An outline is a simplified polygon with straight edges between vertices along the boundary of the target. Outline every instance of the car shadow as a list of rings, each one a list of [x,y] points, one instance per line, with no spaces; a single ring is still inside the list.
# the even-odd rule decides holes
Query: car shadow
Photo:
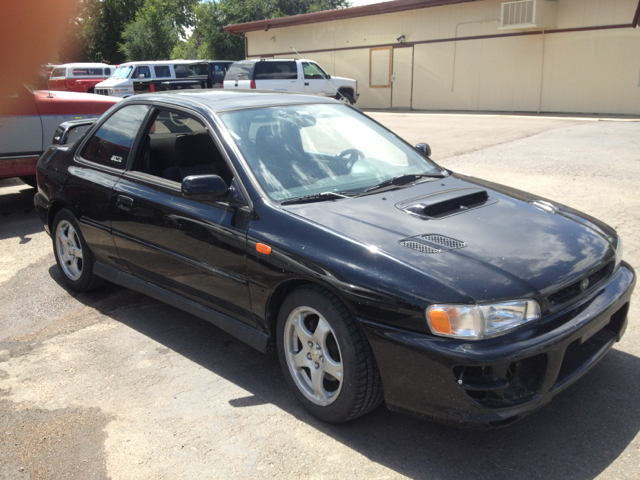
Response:
[[[304,410],[289,391],[275,353],[262,354],[209,323],[135,292],[110,284],[100,290],[75,295],[76,299],[168,348],[252,394],[228,401],[233,408],[244,408],[264,404],[272,404],[377,463],[411,478],[488,479],[560,478],[582,480],[596,477],[621,455],[640,430],[640,358],[614,349],[580,381],[558,396],[548,405],[515,424],[497,430],[468,430],[455,428],[392,412],[382,406],[370,414],[343,425],[331,425],[318,421]],[[49,269],[51,277],[64,288],[61,275],[55,265]]]
[[[43,226],[35,211],[33,200],[36,189],[24,184],[16,179],[4,179],[0,184],[0,240],[15,237],[20,237],[20,244],[28,243],[30,240],[29,235],[43,231]],[[17,186],[21,190],[3,194],[2,187]]]

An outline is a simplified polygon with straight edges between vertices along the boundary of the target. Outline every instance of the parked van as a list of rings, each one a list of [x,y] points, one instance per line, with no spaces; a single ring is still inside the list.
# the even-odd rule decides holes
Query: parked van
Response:
[[[232,64],[224,78],[223,89],[256,89],[295,92],[319,95],[332,97],[354,105],[359,95],[356,80],[332,76],[327,73],[315,61],[303,59],[254,59],[239,61]]]
[[[116,69],[115,66],[102,63],[69,63],[54,67],[48,81],[48,86],[49,90],[60,91],[69,91],[89,93],[94,93],[94,89],[95,85],[103,81],[112,75]]]
[[[95,93],[103,95],[121,97],[125,98],[133,95],[136,93],[143,93],[148,90],[148,87],[141,85],[134,85],[134,80],[147,79],[167,79],[186,78],[190,75],[188,66],[199,61],[197,60],[167,60],[165,61],[137,61],[120,64],[110,78],[96,85]]]

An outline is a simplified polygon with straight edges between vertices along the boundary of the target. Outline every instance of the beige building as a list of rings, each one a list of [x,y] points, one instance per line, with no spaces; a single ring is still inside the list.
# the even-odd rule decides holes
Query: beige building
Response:
[[[303,57],[315,60],[332,75],[354,78],[358,81],[359,107],[431,110],[469,110],[523,112],[555,112],[640,114],[640,0],[526,0],[506,2],[498,0],[394,0],[377,4],[252,22],[224,27],[231,33],[245,37],[247,58],[296,57],[294,49]]]

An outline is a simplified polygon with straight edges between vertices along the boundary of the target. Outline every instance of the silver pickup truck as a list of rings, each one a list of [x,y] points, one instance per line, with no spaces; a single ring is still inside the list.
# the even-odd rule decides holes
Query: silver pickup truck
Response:
[[[310,60],[302,59],[255,59],[234,62],[229,69],[224,79],[223,88],[228,89],[256,89],[305,93],[332,97],[354,105],[359,95],[357,91],[357,81],[352,79],[330,76],[316,63]]]

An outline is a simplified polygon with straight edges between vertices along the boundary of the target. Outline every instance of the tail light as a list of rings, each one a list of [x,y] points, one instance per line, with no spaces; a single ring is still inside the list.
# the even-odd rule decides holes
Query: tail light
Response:
[[[255,80],[251,80],[250,87],[252,89],[256,89],[256,85]]]

